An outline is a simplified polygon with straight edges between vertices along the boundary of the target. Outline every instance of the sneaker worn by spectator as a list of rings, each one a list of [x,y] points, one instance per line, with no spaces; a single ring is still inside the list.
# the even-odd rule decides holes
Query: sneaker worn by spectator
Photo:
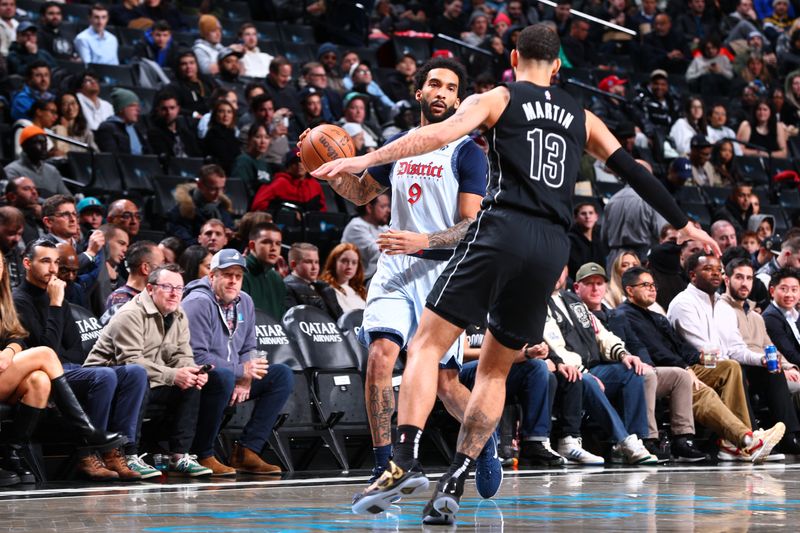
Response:
[[[751,462],[759,464],[769,460],[770,453],[782,438],[785,432],[785,425],[779,422],[772,427],[766,430],[762,429],[757,430],[745,436],[745,448],[738,448],[727,440],[721,439],[718,443],[719,447],[719,451],[717,456],[720,461],[736,461]]]
[[[519,458],[520,463],[547,466],[561,466],[566,464],[566,459],[554,451],[551,447],[549,439],[542,441],[523,441],[521,446]]]
[[[587,465],[593,465],[604,464],[604,458],[593,454],[582,448],[582,439],[579,437],[569,436],[559,439],[557,449],[559,454],[565,458],[569,462]]]
[[[707,455],[695,447],[690,435],[686,435],[682,436],[675,436],[671,446],[671,454],[675,461],[680,462],[698,462],[705,461],[709,459]]]
[[[280,474],[282,471],[280,467],[266,462],[254,451],[237,442],[234,445],[230,460],[231,466],[239,472],[254,474]]]
[[[144,462],[143,459],[147,454],[146,453],[141,455],[127,455],[125,459],[126,459],[128,467],[132,470],[139,473],[142,479],[148,479],[161,476],[161,472],[157,469]]]
[[[657,458],[659,464],[668,462],[671,458],[668,450],[662,448],[659,439],[646,439],[642,442],[649,453]]]
[[[138,472],[131,469],[128,465],[125,457],[118,448],[116,448],[103,454],[102,459],[107,469],[117,473],[121,481],[138,481],[142,479],[142,475]]]
[[[209,476],[213,475],[213,471],[211,469],[199,464],[195,455],[185,454],[179,455],[177,454],[172,456],[169,462],[169,472],[178,475],[189,477],[196,477]]]
[[[650,465],[658,463],[658,458],[650,453],[639,438],[634,435],[630,435],[621,442],[615,445],[612,450],[612,462],[617,462],[623,457],[628,464],[635,464]]]
[[[236,475],[236,469],[226,465],[217,460],[214,455],[198,460],[199,465],[208,469],[212,472],[211,476],[232,476]]]

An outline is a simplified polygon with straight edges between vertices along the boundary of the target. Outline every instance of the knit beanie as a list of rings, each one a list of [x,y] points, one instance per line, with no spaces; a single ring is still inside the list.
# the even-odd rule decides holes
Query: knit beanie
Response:
[[[40,135],[46,135],[45,131],[41,128],[37,126],[33,125],[29,125],[22,129],[19,139],[19,144],[22,145],[29,139],[35,136]]]
[[[127,106],[140,103],[138,96],[133,92],[127,89],[119,88],[114,88],[110,97],[115,114],[119,114]]]
[[[201,36],[205,38],[210,32],[216,29],[221,28],[219,21],[215,16],[206,14],[200,17],[198,23],[199,29]]]

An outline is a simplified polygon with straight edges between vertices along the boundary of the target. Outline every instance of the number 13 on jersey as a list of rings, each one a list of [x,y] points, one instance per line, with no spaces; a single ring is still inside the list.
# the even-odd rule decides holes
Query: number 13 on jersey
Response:
[[[566,142],[562,136],[552,132],[547,134],[541,129],[537,128],[527,132],[527,138],[531,146],[530,178],[535,181],[543,181],[548,187],[557,188],[564,184],[564,160],[566,153]]]

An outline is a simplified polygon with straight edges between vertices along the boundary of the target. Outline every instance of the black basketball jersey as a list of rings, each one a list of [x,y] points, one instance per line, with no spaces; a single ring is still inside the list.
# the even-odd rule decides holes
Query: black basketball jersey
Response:
[[[569,227],[572,221],[571,202],[580,161],[586,142],[585,112],[569,94],[557,87],[541,87],[529,82],[514,82],[506,85],[511,98],[496,124],[485,135],[489,143],[491,174],[489,185],[482,207],[507,207]]]

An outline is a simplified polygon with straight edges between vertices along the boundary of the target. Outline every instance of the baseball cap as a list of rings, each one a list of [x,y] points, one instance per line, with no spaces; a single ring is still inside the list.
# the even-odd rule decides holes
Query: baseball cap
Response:
[[[105,206],[95,197],[86,197],[77,203],[76,207],[76,211],[80,214],[85,210],[93,208],[101,212],[105,210]]]
[[[303,102],[308,98],[313,95],[321,95],[321,91],[315,87],[311,86],[307,86],[299,93],[300,101]]]
[[[300,160],[300,150],[296,147],[291,149],[285,154],[284,159],[284,167],[287,167],[294,162]]]
[[[701,134],[697,134],[692,137],[690,143],[690,148],[703,148],[712,146],[712,145],[705,136]]]
[[[22,33],[30,30],[37,31],[38,31],[38,28],[33,22],[25,20],[27,21],[21,21],[17,28],[17,33]]]
[[[677,176],[683,179],[688,179],[692,177],[692,168],[691,163],[688,158],[680,157],[673,160],[670,166],[671,170],[675,172]]]
[[[781,252],[782,241],[782,237],[778,234],[774,234],[762,241],[761,246],[765,249],[769,251],[774,255],[778,256]]]
[[[455,57],[452,51],[445,49],[436,49],[432,54],[431,58],[440,58],[451,59]]]
[[[343,101],[343,107],[347,108],[350,103],[355,99],[361,99],[367,106],[369,102],[369,96],[362,93],[356,92],[349,92],[344,96]]]
[[[22,129],[19,140],[19,145],[24,145],[26,141],[33,137],[40,135],[46,135],[45,131],[41,128],[37,126],[33,125],[29,125]]]
[[[599,82],[598,87],[602,90],[606,91],[610,91],[613,87],[626,84],[629,81],[626,79],[622,79],[615,75],[611,75],[604,78]]]
[[[213,256],[211,261],[210,268],[213,271],[219,269],[225,269],[234,266],[238,266],[247,271],[246,261],[240,252],[234,249],[222,249]]]
[[[223,60],[228,57],[232,55],[236,56],[238,58],[242,58],[243,54],[229,47],[225,47],[219,52],[218,57],[218,62]]]
[[[789,1],[787,0],[773,0],[772,5],[774,8],[778,3],[782,3],[789,4]]]
[[[593,262],[584,264],[580,267],[576,274],[575,281],[579,282],[586,278],[596,275],[601,275],[607,282],[609,279],[604,268],[598,264]]]
[[[649,77],[651,81],[657,78],[661,78],[668,79],[668,75],[666,71],[662,69],[657,69],[652,71]]]

